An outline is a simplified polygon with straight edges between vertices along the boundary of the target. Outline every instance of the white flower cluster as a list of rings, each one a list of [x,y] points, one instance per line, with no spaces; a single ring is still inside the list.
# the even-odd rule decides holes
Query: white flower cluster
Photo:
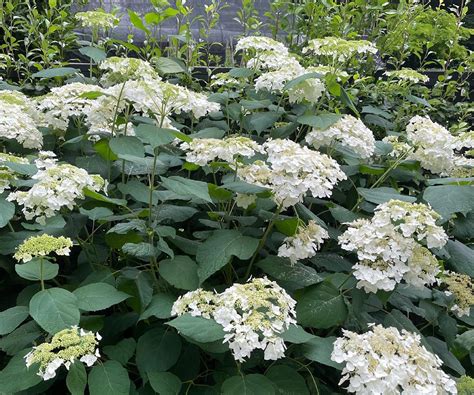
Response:
[[[17,175],[7,164],[8,162],[22,164],[27,164],[30,162],[25,158],[24,158],[9,154],[5,153],[0,153],[0,194],[4,192],[5,190],[10,188],[12,182],[17,179]]]
[[[354,267],[354,275],[358,281],[357,288],[363,288],[367,292],[375,292],[379,290],[392,291],[401,280],[418,287],[436,282],[436,276],[440,270],[436,259],[429,250],[417,242],[425,242],[428,248],[440,248],[444,246],[448,237],[443,228],[434,223],[440,216],[424,204],[411,203],[395,200],[377,206],[372,220],[359,219],[349,224],[349,228],[339,237],[339,243],[343,249],[350,251],[356,251],[359,261]]]
[[[0,91],[0,139],[4,138],[10,140],[15,140],[21,144],[24,148],[40,149],[43,144],[43,134],[37,129],[36,124],[40,118],[34,104],[28,97],[21,93],[16,91]]]
[[[264,360],[275,360],[284,357],[285,345],[280,335],[287,330],[291,324],[296,324],[294,307],[297,303],[278,284],[265,278],[256,278],[245,284],[236,284],[219,294],[213,294],[209,292],[200,290],[191,292],[178,299],[173,306],[172,313],[178,315],[189,313],[194,316],[200,316],[213,319],[222,326],[226,334],[224,341],[228,343],[235,359],[242,362],[251,355],[252,351],[256,349],[264,350]]]
[[[91,85],[75,82],[76,83],[67,84],[60,87],[55,87],[47,94],[37,99],[37,108],[42,114],[42,122],[45,126],[62,131],[66,131],[71,117],[80,117],[88,112],[93,102],[91,98],[84,97],[85,94],[93,92],[102,92],[102,88],[96,85]]]
[[[362,121],[350,115],[344,115],[342,118],[325,130],[313,129],[306,137],[307,143],[312,145],[316,148],[323,146],[329,146],[335,142],[338,142],[342,145],[348,147],[362,158],[368,158],[373,155],[375,148],[375,139],[371,130],[365,126]]]
[[[454,303],[449,309],[458,317],[469,316],[471,308],[474,304],[474,286],[472,279],[469,275],[449,271],[445,271],[439,280],[439,283],[447,285],[446,295],[450,296],[454,296]]]
[[[257,197],[256,195],[252,194],[247,194],[237,193],[235,199],[235,204],[239,207],[246,209],[253,204],[256,203]]]
[[[335,341],[331,359],[338,363],[344,363],[340,385],[348,381],[347,391],[361,395],[372,394],[376,395],[399,394],[423,395],[444,394],[457,394],[456,382],[441,370],[442,361],[437,355],[430,352],[420,343],[420,335],[403,330],[400,334],[398,329],[394,327],[385,328],[380,325],[371,325],[369,332],[359,334],[343,329],[344,336],[339,338]]]
[[[193,163],[200,166],[204,166],[213,161],[218,160],[224,161],[230,164],[234,164],[238,157],[252,158],[257,152],[264,153],[263,148],[257,143],[249,138],[241,136],[237,136],[233,137],[227,137],[223,139],[208,138],[198,139],[194,139],[190,142],[183,142],[179,147],[187,152],[186,157],[187,162]]]
[[[106,59],[99,64],[99,69],[104,70],[105,71],[101,78],[101,83],[105,86],[110,86],[132,80],[146,80],[157,81],[161,79],[153,67],[149,62],[136,58],[120,57],[114,56]]]
[[[316,55],[321,56],[329,57],[338,62],[344,62],[358,54],[373,54],[377,53],[377,47],[371,42],[364,40],[347,40],[336,37],[326,37],[319,39],[313,39],[308,42],[308,46],[303,49],[303,53],[307,53],[310,52]]]
[[[249,165],[242,166],[237,169],[237,175],[246,182],[271,189],[275,201],[284,208],[294,205],[302,201],[308,190],[313,197],[329,197],[335,184],[347,177],[341,170],[337,162],[328,156],[312,150],[287,139],[269,140],[262,144],[267,156],[266,162],[258,160]]]
[[[424,83],[429,81],[429,77],[414,70],[409,68],[404,68],[400,70],[386,71],[385,74],[389,77],[403,81],[409,81],[414,83],[418,83],[420,82]]]
[[[294,264],[298,261],[314,256],[325,239],[329,238],[328,232],[314,221],[310,220],[307,225],[298,226],[296,234],[294,236],[286,237],[283,245],[279,247],[278,254],[279,257],[289,258],[291,263]]]
[[[22,212],[27,220],[35,219],[39,224],[44,224],[46,219],[53,216],[63,208],[73,209],[76,203],[76,199],[83,199],[85,188],[95,191],[99,191],[105,187],[105,181],[99,175],[89,175],[86,170],[74,166],[69,164],[58,164],[54,158],[55,154],[51,152],[40,152],[38,160],[34,161],[39,171],[31,178],[37,182],[27,191],[18,191],[10,193],[6,200],[14,201],[23,206]]]
[[[83,27],[87,27],[95,29],[105,29],[112,28],[118,24],[119,20],[115,15],[106,12],[102,10],[94,10],[96,11],[76,12],[75,17],[80,23]]]
[[[50,342],[46,342],[34,347],[25,357],[26,366],[29,367],[34,364],[40,364],[38,373],[45,381],[55,377],[58,369],[63,365],[69,370],[70,366],[77,360],[84,363],[89,367],[93,365],[100,356],[99,350],[97,346],[102,337],[97,333],[89,332],[75,326],[73,326],[69,329],[65,329],[55,334],[52,338]]]
[[[241,51],[247,52],[252,51],[258,55],[264,53],[278,53],[284,56],[288,54],[288,48],[284,44],[273,39],[268,37],[260,36],[248,36],[240,39],[237,43],[235,49],[236,52]]]
[[[240,81],[236,78],[232,77],[227,73],[222,72],[224,73],[221,73],[215,74],[211,76],[211,86],[224,86],[228,88],[231,87],[238,86],[240,85]]]

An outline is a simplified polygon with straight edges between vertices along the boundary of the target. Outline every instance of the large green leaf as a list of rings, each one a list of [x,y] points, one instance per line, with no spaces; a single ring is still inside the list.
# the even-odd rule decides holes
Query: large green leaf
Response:
[[[141,158],[144,157],[145,151],[142,143],[137,137],[131,136],[119,136],[121,137],[116,137],[109,140],[109,146],[112,151],[118,156],[123,155],[128,155],[132,157],[137,157]]]
[[[39,325],[45,330],[52,334],[56,333],[63,329],[79,324],[80,314],[78,306],[78,301],[75,295],[65,289],[59,288],[53,288],[41,291],[34,295],[30,301],[29,308],[30,314]]]
[[[239,376],[234,376],[229,378],[223,383],[221,391],[221,395],[263,395],[261,394],[270,395],[275,394],[275,389],[271,381],[266,377],[260,374],[249,374],[251,375]]]
[[[333,367],[340,370],[342,369],[342,364],[337,363],[331,360],[331,354],[334,348],[333,344],[336,339],[335,337],[321,337],[315,336],[314,338],[307,342],[302,346],[303,355],[308,359],[325,365]]]
[[[66,379],[66,384],[68,389],[72,395],[83,395],[85,391],[87,384],[87,374],[84,366],[82,362],[76,361],[70,366]]]
[[[423,195],[423,199],[432,206],[434,210],[441,214],[444,219],[447,220],[455,213],[461,213],[466,214],[469,212],[474,210],[474,186],[466,185],[461,186],[451,185],[440,185],[438,186],[431,186],[425,189]]]
[[[154,316],[161,319],[166,319],[171,317],[171,312],[172,306],[176,298],[174,295],[163,293],[159,293],[154,295],[150,303],[140,316],[140,320],[148,319],[149,317]]]
[[[456,240],[448,240],[448,241],[445,247],[450,256],[447,261],[449,265],[453,268],[458,272],[464,273],[470,275],[468,276],[474,277],[474,250],[462,243]]]
[[[302,344],[307,342],[314,338],[314,335],[311,334],[305,331],[301,326],[295,325],[290,325],[287,331],[283,332],[281,336],[282,337],[284,341],[289,342],[295,344]]]
[[[199,278],[202,283],[205,280],[228,263],[231,257],[234,256],[244,260],[251,258],[258,246],[260,240],[242,235],[238,230],[218,230],[213,233],[212,236],[199,246],[196,257],[199,266],[198,271]]]
[[[30,350],[23,350],[12,358],[0,373],[0,394],[16,394],[28,389],[36,385],[42,381],[41,377],[37,375],[37,366],[33,367],[27,368],[25,362],[24,357]]]
[[[78,306],[81,310],[88,311],[95,311],[102,310],[119,303],[130,297],[130,295],[119,291],[111,285],[106,283],[93,283],[76,289],[73,293],[77,298],[78,302]]]
[[[98,63],[106,59],[106,55],[105,51],[97,47],[91,46],[87,46],[79,49],[79,52],[83,55],[88,57],[93,60],[93,61]]]
[[[175,375],[169,372],[149,372],[148,377],[151,386],[155,392],[161,395],[176,395],[180,393],[181,388],[182,384],[180,379]]]
[[[317,116],[315,115],[304,115],[300,116],[297,120],[300,124],[312,126],[314,128],[322,130],[329,128],[333,124],[342,118],[342,115],[336,114],[321,114]]]
[[[177,329],[178,332],[200,343],[207,343],[222,339],[224,338],[225,334],[223,327],[211,319],[208,319],[201,317],[192,316],[188,314],[184,314],[167,323],[169,325]]]
[[[269,379],[270,379],[275,386],[276,390],[276,394],[287,395],[305,395],[310,393],[306,385],[305,380],[296,370],[288,366],[284,365],[277,365],[269,368],[265,375]]]
[[[135,133],[138,138],[144,142],[150,145],[154,148],[171,143],[176,137],[176,131],[170,129],[160,128],[154,125],[148,124],[143,123],[138,125],[135,129]]]
[[[393,199],[405,201],[410,202],[415,202],[417,198],[409,196],[402,195],[392,188],[384,187],[371,189],[363,188],[357,188],[358,193],[366,200],[372,203],[381,204]]]
[[[188,256],[176,256],[172,259],[164,260],[159,263],[159,273],[168,283],[180,289],[189,290],[194,290],[199,287],[198,267],[194,261]]]
[[[208,185],[207,183],[200,181],[193,180],[177,176],[173,176],[168,178],[162,177],[162,185],[170,191],[174,192],[179,195],[186,195],[196,197],[205,201],[213,203],[209,194]]]
[[[131,383],[126,369],[117,361],[108,361],[102,364],[94,366],[89,374],[88,380],[88,384],[90,395],[128,395],[130,390]]]
[[[0,195],[0,228],[6,226],[13,217],[15,213],[15,204],[6,200],[2,197]]]
[[[340,294],[339,290],[329,283],[322,283],[311,287],[299,299],[296,309],[298,322],[302,325],[321,329],[328,328],[341,324],[347,318],[347,308],[344,302],[343,296]]]
[[[4,335],[9,333],[16,329],[29,315],[29,309],[25,306],[16,306],[0,312],[0,335]]]
[[[46,78],[63,77],[77,73],[79,70],[75,68],[69,67],[59,67],[55,68],[51,68],[42,70],[33,74],[32,75],[33,78]]]
[[[48,280],[52,279],[56,277],[59,271],[59,265],[50,262],[43,259],[42,266],[39,259],[34,259],[26,263],[16,264],[15,266],[15,270],[18,275],[23,278],[32,281],[38,281],[42,278],[44,280]]]
[[[125,366],[130,359],[132,358],[135,353],[136,347],[136,343],[135,339],[131,338],[121,339],[123,340],[114,345],[109,345],[104,347],[103,350],[104,354],[111,359],[115,360],[119,362]]]

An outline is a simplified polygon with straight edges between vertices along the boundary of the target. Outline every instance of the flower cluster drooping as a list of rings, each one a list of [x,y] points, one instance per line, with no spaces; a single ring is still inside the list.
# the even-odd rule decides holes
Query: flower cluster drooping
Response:
[[[25,148],[40,149],[43,144],[43,136],[36,126],[39,116],[34,104],[29,98],[20,92],[12,91],[0,91],[0,139],[15,140]]]
[[[218,295],[210,292],[201,290],[190,292],[179,298],[173,305],[172,314],[177,315],[188,313],[194,316],[200,316],[213,319],[222,326],[226,334],[224,341],[228,343],[235,359],[242,362],[251,355],[252,351],[256,349],[264,350],[264,359],[269,360],[276,360],[284,356],[285,344],[280,335],[287,330],[291,324],[296,324],[294,307],[296,303],[279,285],[265,278],[256,278],[245,284],[235,284]]]
[[[15,171],[11,169],[8,165],[8,163],[23,164],[27,164],[30,162],[25,158],[24,158],[9,154],[5,153],[0,153],[0,194],[4,192],[6,189],[10,189],[11,183],[17,179],[17,175]]]
[[[342,145],[348,147],[362,158],[368,158],[373,155],[375,148],[375,140],[372,131],[364,125],[362,121],[350,115],[344,115],[343,117],[328,128],[324,130],[314,129],[306,136],[306,141],[311,145],[318,149],[321,146],[329,146],[335,142],[338,142]]]
[[[435,224],[440,216],[424,204],[410,203],[396,200],[392,200],[377,207],[371,220],[359,219],[349,224],[349,228],[339,237],[339,243],[343,249],[357,252],[359,261],[354,267],[354,275],[358,281],[357,288],[364,288],[366,292],[376,292],[380,290],[391,291],[402,280],[414,286],[430,285],[436,282],[436,276],[440,271],[437,260],[428,249],[418,243],[423,242],[430,248],[442,248],[447,241],[447,236],[443,228]]]
[[[429,77],[414,70],[409,68],[404,68],[400,70],[386,71],[385,74],[389,77],[400,80],[401,81],[409,81],[414,83],[418,83],[420,82],[424,83],[429,81]]]
[[[161,80],[158,74],[150,63],[141,59],[124,57],[126,58],[113,56],[108,58],[99,64],[99,68],[105,71],[101,79],[101,83],[105,86],[110,86],[134,80],[146,80],[157,81]]]
[[[39,364],[39,370],[38,375],[42,377],[45,381],[55,377],[57,369],[64,365],[68,371],[71,364],[78,360],[90,367],[95,363],[100,356],[97,346],[102,337],[97,333],[89,332],[75,326],[65,329],[55,334],[52,338],[50,342],[46,342],[34,347],[32,351],[25,356],[26,366],[29,367],[34,364]]]
[[[402,329],[401,334],[398,329],[391,327],[385,328],[380,325],[372,325],[369,331],[363,334],[359,334],[343,329],[344,336],[339,338],[335,341],[331,359],[338,363],[344,363],[340,385],[348,381],[347,391],[361,395],[370,394],[377,394],[381,395],[390,394],[457,394],[456,383],[448,375],[441,370],[442,361],[438,356],[428,351],[420,342],[420,335]]]
[[[53,253],[59,255],[68,256],[70,253],[70,249],[73,245],[72,239],[62,236],[56,237],[45,234],[38,236],[34,236],[27,239],[18,247],[13,257],[18,261],[28,262],[34,258],[47,256]]]
[[[283,208],[291,206],[302,201],[308,190],[313,197],[329,197],[335,184],[339,181],[347,178],[336,162],[328,156],[312,150],[287,139],[275,139],[264,142],[263,147],[267,155],[266,162],[258,160],[249,165],[242,166],[237,169],[237,176],[248,183],[268,188],[272,191],[275,202]]]
[[[27,191],[18,191],[10,193],[7,200],[16,202],[24,207],[22,211],[28,221],[35,218],[35,221],[44,225],[46,218],[53,216],[63,208],[73,209],[76,204],[76,199],[84,199],[84,190],[89,189],[97,192],[105,187],[105,181],[98,175],[89,175],[86,170],[74,166],[69,164],[58,164],[52,152],[40,152],[39,157],[35,162],[38,168],[38,172],[31,178],[37,182]]]
[[[454,296],[454,304],[450,307],[457,317],[469,316],[471,307],[474,305],[474,285],[470,276],[455,272],[445,271],[439,281],[447,286],[447,290],[444,292],[449,296]]]
[[[119,20],[114,14],[108,13],[102,10],[96,10],[94,11],[76,12],[75,17],[80,23],[83,27],[87,27],[95,29],[107,29],[112,28],[118,24]]]
[[[185,142],[181,144],[180,148],[186,151],[186,161],[200,166],[204,166],[213,161],[218,160],[233,164],[238,157],[252,158],[257,152],[263,153],[263,148],[257,143],[249,138],[241,136],[236,136],[234,137],[227,137],[223,139],[207,138],[199,139],[195,139],[190,142]]]
[[[299,226],[295,235],[284,239],[284,244],[278,249],[278,256],[282,257],[289,258],[291,263],[294,264],[298,261],[314,256],[325,239],[329,238],[328,232],[314,221],[310,220],[307,225]]]
[[[326,38],[313,39],[308,42],[308,46],[303,49],[303,53],[311,52],[312,53],[319,56],[323,56],[331,58],[335,61],[344,62],[358,54],[362,55],[365,54],[373,54],[377,53],[377,47],[371,42],[364,40],[346,40],[342,38],[334,37],[324,37]]]
[[[98,93],[99,95],[102,91],[102,88],[96,85],[91,85],[75,82],[76,83],[67,84],[60,87],[55,87],[47,94],[37,99],[37,108],[42,114],[42,123],[46,126],[64,132],[66,131],[71,117],[82,117],[85,113],[89,111],[93,101],[87,94]]]

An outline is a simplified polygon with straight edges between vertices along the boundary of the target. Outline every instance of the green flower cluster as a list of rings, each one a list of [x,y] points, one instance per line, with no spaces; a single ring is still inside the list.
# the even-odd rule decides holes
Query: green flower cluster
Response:
[[[14,256],[15,259],[19,261],[27,262],[36,257],[44,257],[54,252],[58,255],[69,255],[70,249],[73,245],[72,239],[61,236],[56,237],[45,234],[38,236],[34,236],[24,241],[18,248]]]

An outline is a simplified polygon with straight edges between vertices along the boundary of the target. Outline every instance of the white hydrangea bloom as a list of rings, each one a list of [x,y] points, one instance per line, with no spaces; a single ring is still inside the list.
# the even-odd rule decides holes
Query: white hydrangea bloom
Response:
[[[339,338],[335,341],[331,359],[336,362],[345,364],[339,385],[348,382],[347,391],[361,395],[372,394],[384,395],[389,394],[423,394],[427,395],[436,394],[457,394],[456,382],[441,370],[442,361],[437,355],[430,352],[421,344],[419,335],[405,330],[400,331],[393,327],[384,328],[380,325],[371,325],[369,332],[359,334],[343,329],[344,336]]]
[[[307,53],[309,52],[319,56],[324,56],[329,57],[338,62],[344,62],[351,58],[357,54],[373,54],[377,53],[377,47],[371,42],[364,40],[347,40],[336,37],[327,37],[319,39],[313,39],[308,42],[308,46],[303,49],[303,53]]]
[[[386,75],[392,78],[398,79],[402,81],[409,81],[415,83],[423,82],[424,83],[429,81],[429,77],[414,70],[409,68],[403,68],[400,70],[386,71],[385,74]]]
[[[40,160],[35,162],[38,168],[38,172],[31,178],[37,182],[27,191],[18,191],[10,193],[6,200],[14,201],[23,206],[22,212],[27,220],[35,219],[39,223],[44,224],[46,219],[53,216],[63,208],[73,209],[76,204],[76,199],[84,199],[84,191],[86,188],[94,191],[98,191],[104,188],[105,182],[99,175],[89,175],[86,170],[74,166],[69,164],[52,164],[50,159],[47,163],[47,167],[43,167],[42,159],[40,153]]]
[[[229,87],[238,86],[240,85],[240,81],[236,78],[229,76],[229,74],[224,72],[222,73],[215,74],[211,76],[211,86],[220,86]]]
[[[0,139],[15,140],[25,148],[40,149],[43,144],[43,136],[36,126],[40,118],[39,114],[36,110],[34,103],[28,97],[21,93],[16,91],[0,91]]]
[[[238,177],[249,183],[268,188],[272,190],[274,200],[284,208],[294,205],[302,201],[308,191],[315,197],[329,197],[334,186],[341,180],[347,179],[336,162],[328,156],[301,146],[297,143],[287,139],[277,139],[265,142],[263,146],[267,154],[266,163],[262,161],[256,161],[249,165],[239,167],[237,171]]]
[[[88,112],[94,100],[82,97],[84,94],[92,92],[102,92],[102,88],[96,85],[90,85],[77,82],[53,88],[52,87],[51,92],[37,99],[37,108],[42,114],[42,123],[46,126],[65,132],[69,124],[70,117],[80,117]]]
[[[469,316],[471,308],[474,304],[474,285],[470,276],[466,274],[463,274],[450,271],[444,271],[438,282],[447,286],[446,295],[450,296],[454,295],[454,302],[450,308],[451,311],[458,317]]]
[[[261,52],[270,51],[280,53],[284,55],[288,55],[288,48],[284,44],[273,39],[268,37],[260,36],[248,36],[240,39],[237,43],[235,49],[236,52],[241,51],[247,51],[252,50],[257,52]]]
[[[359,261],[353,268],[355,277],[358,281],[357,288],[363,288],[367,292],[376,292],[380,289],[387,291],[393,290],[397,284],[403,280],[412,285],[418,287],[435,283],[436,276],[440,271],[438,261],[430,251],[417,242],[425,242],[429,248],[441,248],[446,244],[448,237],[443,228],[437,225],[435,221],[441,217],[428,206],[421,204],[392,200],[378,206],[372,219],[359,219],[349,224],[349,228],[339,237],[339,243],[344,250],[356,251]]]
[[[99,64],[99,68],[105,71],[101,78],[101,82],[104,86],[108,86],[133,80],[146,80],[157,81],[162,80],[154,68],[149,62],[136,58],[118,57],[114,56],[106,59]]]
[[[274,360],[284,357],[285,345],[280,335],[287,330],[291,324],[296,324],[295,315],[295,308],[296,302],[276,283],[264,278],[256,278],[245,284],[236,284],[217,295],[201,289],[187,293],[176,301],[172,309],[172,315],[181,315],[185,313],[190,313],[194,316],[200,316],[213,319],[222,326],[226,334],[224,341],[229,343],[229,347],[235,359],[242,362],[251,355],[252,351],[256,349],[264,350],[264,359],[269,360]]]
[[[235,204],[239,207],[246,209],[257,201],[257,196],[252,194],[245,194],[237,193],[236,196],[235,200]]]
[[[204,166],[213,161],[220,160],[233,164],[238,157],[252,158],[257,152],[264,153],[263,148],[257,143],[249,138],[241,136],[232,136],[222,139],[208,138],[198,139],[194,139],[190,142],[183,142],[180,146],[180,148],[187,152],[186,157],[187,162],[193,163],[202,166]]]
[[[86,27],[98,29],[107,29],[112,28],[118,24],[119,20],[114,14],[108,13],[104,11],[99,9],[100,10],[94,10],[82,12],[78,12],[74,15],[76,19],[80,22],[81,26]]]
[[[452,148],[453,142],[453,137],[448,130],[436,123],[431,121],[429,117],[414,116],[409,122],[406,128],[407,134],[407,141],[415,148],[414,152],[410,155],[410,159],[418,160],[423,168],[430,171],[435,174],[448,175],[453,167],[454,159],[454,152]]]
[[[453,149],[457,150],[466,149],[464,148],[470,149],[474,149],[474,131],[467,131],[469,132],[464,132],[460,134],[453,138],[452,147]]]
[[[328,232],[314,221],[310,220],[307,225],[299,226],[295,235],[284,239],[284,244],[279,247],[278,254],[279,257],[284,257],[289,258],[291,263],[294,264],[298,261],[314,256],[325,239],[329,238]]]
[[[350,115],[344,115],[343,117],[328,128],[324,130],[314,129],[306,136],[307,143],[317,148],[324,145],[328,146],[336,141],[350,148],[362,158],[368,158],[373,155],[375,148],[375,139],[371,130],[365,126],[362,121]]]

